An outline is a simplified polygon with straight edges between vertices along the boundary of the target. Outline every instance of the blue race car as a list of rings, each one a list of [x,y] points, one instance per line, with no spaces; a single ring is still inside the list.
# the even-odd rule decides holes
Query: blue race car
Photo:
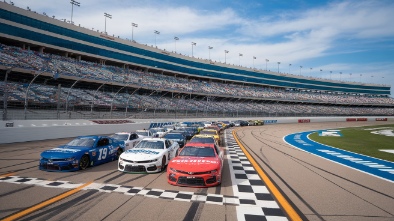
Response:
[[[124,150],[124,142],[107,136],[79,136],[67,144],[42,152],[39,167],[40,170],[51,171],[72,171],[83,170],[90,166],[94,166],[116,160]]]

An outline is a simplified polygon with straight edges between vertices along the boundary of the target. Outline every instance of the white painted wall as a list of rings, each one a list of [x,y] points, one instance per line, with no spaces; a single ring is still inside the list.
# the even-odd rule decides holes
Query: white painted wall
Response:
[[[197,118],[195,119],[150,119],[132,120],[136,123],[118,124],[96,124],[89,120],[26,120],[4,121],[0,121],[0,144],[31,141],[73,137],[85,135],[110,134],[123,131],[134,131],[138,129],[147,129],[151,123],[162,122],[202,121],[215,121],[219,119],[205,119]],[[273,117],[271,118],[253,118],[256,119],[263,120],[267,122],[283,124],[290,123],[298,123],[298,120],[303,120],[310,121],[310,123],[319,122],[341,122],[346,121],[347,118],[358,119],[364,118],[368,121],[376,121],[377,118],[386,118],[394,124],[394,117],[309,117],[302,118],[298,117],[289,117],[277,118]],[[6,123],[12,123],[14,127],[6,127]],[[236,119],[225,119],[228,120],[238,120]]]

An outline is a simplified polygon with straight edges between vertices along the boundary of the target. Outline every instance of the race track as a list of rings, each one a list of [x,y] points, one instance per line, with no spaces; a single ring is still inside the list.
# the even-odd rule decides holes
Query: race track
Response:
[[[165,173],[151,174],[126,174],[117,171],[116,161],[81,171],[68,173],[46,172],[38,170],[38,162],[40,152],[66,142],[71,139],[57,139],[59,140],[38,141],[0,145],[0,172],[2,176],[0,184],[0,219],[16,215],[18,220],[224,220],[228,221],[240,220],[239,213],[249,208],[240,205],[241,197],[234,190],[233,169],[228,151],[224,162],[223,181],[221,186],[210,188],[189,188],[172,186],[167,183]],[[302,218],[310,220],[394,220],[394,184],[389,182],[326,160],[299,150],[285,143],[282,138],[287,134],[308,130],[365,125],[369,122],[335,122],[333,123],[322,123],[271,125],[237,128],[238,139],[278,187]],[[244,220],[253,220],[253,216],[247,216]],[[266,220],[275,220],[270,217]]]
[[[324,159],[295,148],[287,144],[283,141],[283,137],[289,134],[303,131],[342,127],[359,126],[375,124],[377,122],[334,122],[331,123],[289,124],[285,125],[268,125],[257,128],[258,127],[245,128],[237,133],[241,140],[257,162],[279,187],[283,192],[308,220],[394,220],[394,183],[378,178]]]

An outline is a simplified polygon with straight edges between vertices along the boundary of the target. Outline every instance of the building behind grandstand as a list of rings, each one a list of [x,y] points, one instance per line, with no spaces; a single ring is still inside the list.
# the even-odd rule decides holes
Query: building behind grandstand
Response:
[[[229,117],[294,116],[317,116],[334,115],[338,116],[361,115],[394,115],[394,99],[389,97],[391,86],[337,81],[304,77],[262,70],[252,69],[184,56],[117,37],[94,31],[27,10],[22,9],[0,1],[0,66],[1,72],[0,93],[2,102],[3,120],[12,119],[30,119],[101,118],[186,117],[190,116]]]

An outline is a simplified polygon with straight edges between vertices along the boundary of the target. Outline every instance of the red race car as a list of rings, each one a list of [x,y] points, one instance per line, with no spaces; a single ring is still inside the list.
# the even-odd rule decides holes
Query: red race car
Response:
[[[211,143],[187,143],[177,157],[173,158],[168,165],[167,172],[168,183],[174,185],[180,186],[201,187],[209,187],[219,185],[222,180],[222,173],[224,150],[215,144]]]

